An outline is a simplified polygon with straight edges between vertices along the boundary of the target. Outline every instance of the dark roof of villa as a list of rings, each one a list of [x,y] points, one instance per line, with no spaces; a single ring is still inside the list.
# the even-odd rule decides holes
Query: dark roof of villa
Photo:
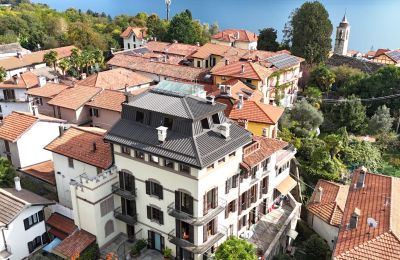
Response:
[[[118,143],[129,147],[184,163],[199,168],[203,168],[209,165],[233,151],[246,144],[251,142],[251,134],[247,131],[234,123],[230,121],[230,137],[224,138],[217,130],[218,125],[211,126],[211,129],[205,129],[193,135],[192,130],[195,126],[193,121],[197,121],[212,115],[218,113],[222,116],[225,105],[216,103],[210,104],[203,99],[191,96],[168,95],[150,91],[135,97],[127,104],[123,105],[122,119],[117,122],[105,137],[106,140],[114,143]],[[181,123],[187,131],[180,132],[172,130],[167,130],[167,139],[163,142],[159,142],[156,127],[149,125],[139,123],[131,119],[134,112],[131,108],[136,108],[148,110],[155,114],[163,114],[170,115],[183,119]],[[223,118],[224,123],[227,120]]]

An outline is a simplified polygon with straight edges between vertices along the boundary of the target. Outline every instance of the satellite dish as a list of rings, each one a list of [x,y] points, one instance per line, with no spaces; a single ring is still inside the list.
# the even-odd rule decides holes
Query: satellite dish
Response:
[[[368,226],[374,228],[376,228],[378,226],[378,222],[374,219],[372,218],[368,218],[367,221]]]

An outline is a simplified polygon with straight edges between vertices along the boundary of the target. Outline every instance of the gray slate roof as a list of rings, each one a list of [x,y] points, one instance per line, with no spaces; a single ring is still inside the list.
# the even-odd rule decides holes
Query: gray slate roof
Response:
[[[380,68],[384,66],[384,64],[375,63],[364,59],[359,58],[351,57],[335,54],[334,54],[327,60],[326,64],[331,67],[335,67],[343,65],[346,65],[352,68],[355,68],[360,70],[366,73],[371,74],[373,73]]]
[[[136,96],[132,98],[129,104],[142,109],[188,119],[197,119],[202,116],[215,113],[225,109],[226,105],[218,103],[216,103],[213,105],[208,104],[204,99],[192,96],[188,96],[184,97],[175,95],[164,95],[156,92],[156,90],[151,90],[153,91],[146,92],[141,95]]]

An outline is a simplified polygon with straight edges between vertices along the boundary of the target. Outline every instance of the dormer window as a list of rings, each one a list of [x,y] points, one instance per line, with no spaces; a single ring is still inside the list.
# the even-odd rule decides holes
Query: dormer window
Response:
[[[220,124],[220,122],[221,124],[220,119],[218,114],[213,114],[212,117],[213,123],[216,124]]]
[[[144,121],[144,113],[140,111],[136,111],[136,122],[142,123],[143,125]]]
[[[138,159],[144,160],[145,155],[144,154],[143,152],[139,151],[136,150],[135,153],[135,157]]]
[[[201,124],[203,129],[210,129],[210,124],[209,126],[208,118],[205,118],[201,120]]]
[[[173,119],[172,118],[164,117],[163,124],[163,126],[168,128],[170,130],[172,129],[173,121]]]

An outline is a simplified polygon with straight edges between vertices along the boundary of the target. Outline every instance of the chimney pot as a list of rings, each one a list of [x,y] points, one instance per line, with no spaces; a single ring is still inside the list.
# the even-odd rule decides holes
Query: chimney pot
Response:
[[[163,142],[165,141],[167,136],[167,132],[168,128],[163,126],[161,126],[157,128],[156,129],[158,133],[158,138],[159,142]]]
[[[323,188],[321,187],[319,187],[316,192],[316,195],[314,199],[314,202],[319,203],[321,202],[322,198]]]
[[[17,191],[21,191],[22,190],[21,186],[20,179],[19,177],[15,177],[14,179],[16,192]]]
[[[245,71],[245,66],[243,63],[241,66],[241,73],[243,74]]]
[[[207,99],[207,103],[213,105],[215,104],[215,96],[211,95],[212,96],[209,96],[205,99]]]

